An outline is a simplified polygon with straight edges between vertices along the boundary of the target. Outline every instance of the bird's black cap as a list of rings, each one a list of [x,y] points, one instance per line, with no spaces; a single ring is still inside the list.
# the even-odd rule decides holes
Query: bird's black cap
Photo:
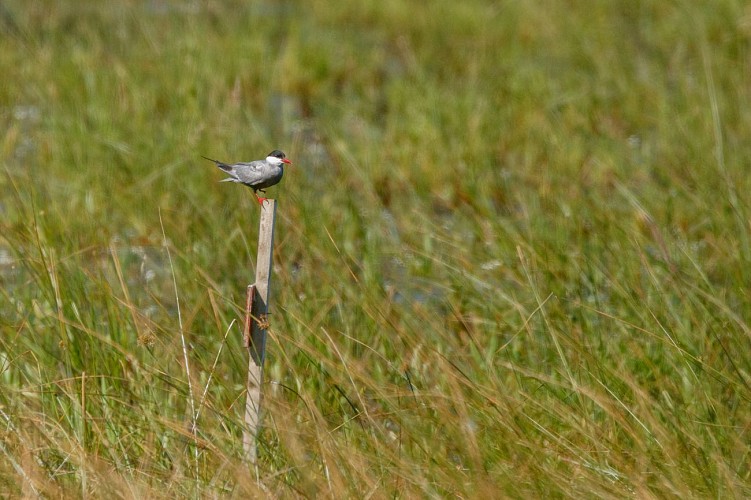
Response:
[[[275,157],[281,159],[285,159],[286,157],[285,153],[279,150],[275,150],[270,153],[267,156]]]

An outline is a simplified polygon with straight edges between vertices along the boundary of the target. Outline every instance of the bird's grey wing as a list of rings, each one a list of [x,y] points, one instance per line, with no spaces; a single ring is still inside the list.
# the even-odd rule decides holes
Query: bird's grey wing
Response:
[[[234,176],[241,182],[248,185],[254,185],[262,181],[265,175],[265,163],[261,161],[253,161],[251,162],[243,162],[232,165]]]

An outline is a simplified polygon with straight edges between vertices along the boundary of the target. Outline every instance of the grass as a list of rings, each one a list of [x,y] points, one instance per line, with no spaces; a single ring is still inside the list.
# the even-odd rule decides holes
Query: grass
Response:
[[[6,2],[0,11],[0,131],[0,488],[7,496],[183,497],[402,497],[745,498],[751,495],[751,278],[749,145],[751,12],[739,2],[548,2],[372,2],[349,6],[332,2],[123,2]],[[252,474],[243,463],[241,439],[246,365],[238,320],[255,259],[258,210],[249,190],[216,183],[221,176],[200,155],[235,161],[257,158],[278,147],[296,163],[270,195],[279,200],[260,463]]]

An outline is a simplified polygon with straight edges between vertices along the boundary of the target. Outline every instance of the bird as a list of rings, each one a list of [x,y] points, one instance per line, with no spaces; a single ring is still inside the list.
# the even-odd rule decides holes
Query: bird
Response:
[[[233,164],[228,164],[202,155],[203,158],[212,162],[219,168],[229,175],[229,177],[219,182],[232,182],[244,184],[252,189],[261,207],[267,198],[259,197],[257,193],[259,191],[265,194],[265,189],[280,182],[283,176],[283,168],[285,164],[293,164],[281,150],[273,150],[262,160],[257,160],[249,162],[241,162]]]

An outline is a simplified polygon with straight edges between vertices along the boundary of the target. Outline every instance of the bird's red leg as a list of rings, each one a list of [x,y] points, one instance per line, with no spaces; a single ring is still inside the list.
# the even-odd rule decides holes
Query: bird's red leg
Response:
[[[254,194],[256,197],[259,204],[260,205],[263,207],[264,202],[268,199],[264,197],[259,197],[254,191]]]

